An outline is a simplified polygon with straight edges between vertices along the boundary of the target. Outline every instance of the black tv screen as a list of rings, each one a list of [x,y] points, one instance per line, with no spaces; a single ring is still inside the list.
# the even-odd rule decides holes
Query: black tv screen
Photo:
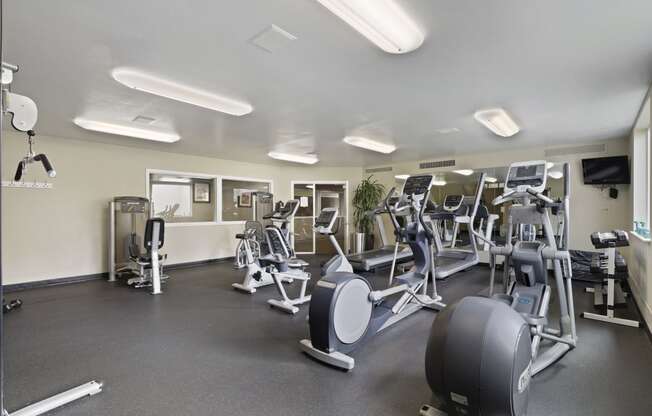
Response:
[[[627,156],[617,156],[615,157],[609,157],[585,159],[582,160],[583,174],[585,184],[630,184],[630,176],[629,165]]]

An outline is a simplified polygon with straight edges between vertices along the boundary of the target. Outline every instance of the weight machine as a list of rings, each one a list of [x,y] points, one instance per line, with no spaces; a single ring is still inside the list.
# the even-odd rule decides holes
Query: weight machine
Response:
[[[28,165],[34,162],[41,162],[49,177],[56,177],[56,172],[44,154],[35,154],[32,149],[34,133],[33,129],[38,117],[38,111],[35,102],[28,97],[11,92],[10,88],[14,75],[18,70],[18,66],[2,62],[1,69],[1,111],[3,116],[7,114],[11,116],[11,124],[18,131],[26,132],[28,136],[29,150],[27,156],[20,161],[14,178],[17,182],[21,179]],[[91,381],[35,403],[21,409],[9,413],[4,407],[4,375],[2,369],[0,369],[2,376],[0,383],[0,408],[3,416],[38,416],[87,396],[92,396],[101,392],[103,387],[103,382]],[[0,143],[2,136],[2,126],[4,117],[0,117]],[[0,264],[0,297],[2,294],[2,273]],[[0,365],[3,365],[4,356],[0,347]],[[0,314],[0,331],[2,328],[2,314]],[[0,0],[0,13],[3,5]],[[0,333],[0,339],[3,334],[3,329]],[[2,197],[0,189],[0,204]]]

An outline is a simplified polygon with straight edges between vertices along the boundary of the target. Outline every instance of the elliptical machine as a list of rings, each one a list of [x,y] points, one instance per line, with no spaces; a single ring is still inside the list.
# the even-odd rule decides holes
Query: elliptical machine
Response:
[[[390,191],[385,200],[386,209],[390,214],[398,240],[409,245],[414,255],[414,267],[408,272],[394,278],[395,284],[384,290],[373,290],[369,282],[361,276],[348,272],[340,272],[330,273],[317,282],[313,291],[309,314],[310,339],[301,340],[300,344],[303,351],[314,358],[336,367],[347,370],[353,369],[355,362],[348,354],[357,349],[374,335],[424,307],[437,310],[445,306],[437,293],[434,278],[432,288],[432,294],[428,294],[428,279],[434,275],[434,268],[432,246],[433,232],[423,217],[433,179],[432,175],[411,176],[406,180],[402,193],[394,206],[390,208],[389,201],[395,190]],[[398,214],[404,215],[405,225],[401,227],[397,219]],[[389,300],[394,295],[400,295],[397,299]]]
[[[505,292],[488,297],[469,296],[443,310],[434,321],[428,343],[425,360],[427,380],[433,392],[440,402],[439,409],[426,405],[421,408],[420,414],[425,416],[454,415],[507,415],[518,416],[526,414],[531,376],[547,368],[576,346],[577,340],[573,304],[571,264],[568,249],[569,219],[570,175],[568,163],[564,167],[564,199],[558,203],[544,195],[547,174],[546,161],[512,163],[509,169],[503,194],[493,201],[494,205],[512,202],[507,212],[507,233],[505,246],[497,246],[491,241],[491,294],[493,289],[497,256],[504,256],[504,278]],[[561,319],[558,328],[548,326],[548,313],[552,289],[548,282],[547,262],[552,262]],[[521,225],[541,226],[545,239],[532,241],[519,239]],[[563,238],[558,248],[550,218],[561,209],[565,217]],[[540,351],[541,341],[552,341],[552,346]],[[485,240],[481,233],[473,232],[478,239]]]
[[[338,216],[339,210],[336,208],[323,208],[319,216],[315,221],[314,228],[315,232],[328,237],[337,252],[337,254],[327,261],[321,268],[321,276],[324,276],[330,273],[337,272],[353,272],[353,268],[335,237],[338,231],[334,224],[338,221]]]

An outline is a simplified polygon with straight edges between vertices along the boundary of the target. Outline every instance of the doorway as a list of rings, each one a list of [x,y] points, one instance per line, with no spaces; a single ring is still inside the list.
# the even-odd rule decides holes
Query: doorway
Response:
[[[315,219],[323,208],[338,208],[338,219],[335,225],[335,237],[344,252],[348,252],[348,212],[348,181],[292,181],[292,188],[293,198],[300,202],[300,207],[293,221],[293,230],[295,238],[295,251],[299,254],[313,254],[334,255],[336,251],[327,236],[317,234],[312,230]]]

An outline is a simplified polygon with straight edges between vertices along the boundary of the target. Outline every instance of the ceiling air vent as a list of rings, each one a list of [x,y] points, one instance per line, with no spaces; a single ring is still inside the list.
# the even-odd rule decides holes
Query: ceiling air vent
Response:
[[[455,160],[444,160],[440,161],[423,162],[419,164],[419,169],[428,169],[446,167],[450,167],[455,166],[456,162]]]
[[[389,172],[393,170],[394,169],[390,166],[391,167],[383,167],[373,168],[369,168],[364,171],[367,173],[372,173]]]
[[[146,124],[150,125],[154,123],[156,121],[154,118],[141,115],[139,115],[133,119],[133,122],[142,124]]]
[[[561,156],[573,154],[598,153],[606,152],[606,148],[605,144],[594,144],[592,145],[587,145],[571,147],[567,147],[551,149],[545,150],[545,157],[557,156]]]
[[[267,52],[272,53],[288,47],[291,42],[297,39],[297,37],[290,33],[275,25],[272,25],[267,28],[250,39],[250,43],[259,48]]]

